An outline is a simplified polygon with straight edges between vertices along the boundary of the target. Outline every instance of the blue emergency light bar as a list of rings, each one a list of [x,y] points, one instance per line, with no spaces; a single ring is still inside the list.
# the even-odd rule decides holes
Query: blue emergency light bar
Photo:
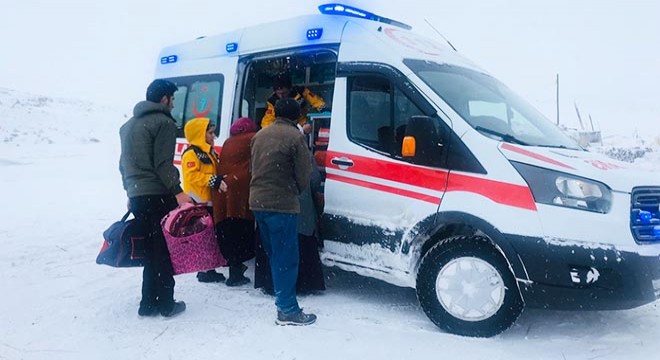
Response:
[[[231,43],[227,43],[226,46],[226,51],[229,53],[237,51],[238,45],[238,43],[233,42]]]
[[[323,28],[315,28],[311,29],[308,29],[306,35],[308,40],[315,40],[320,39],[323,33]]]
[[[160,61],[162,65],[163,64],[169,64],[177,62],[178,58],[178,56],[176,55],[168,55],[170,56],[161,57]]]
[[[403,28],[411,31],[411,26],[401,22],[377,15],[367,11],[347,5],[335,3],[320,5],[319,9],[322,14],[331,15],[340,15],[361,18],[373,21],[381,22]]]

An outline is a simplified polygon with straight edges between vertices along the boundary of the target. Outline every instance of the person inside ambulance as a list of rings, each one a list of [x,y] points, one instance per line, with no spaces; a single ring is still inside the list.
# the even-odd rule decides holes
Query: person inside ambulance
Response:
[[[301,108],[301,116],[297,119],[298,123],[302,128],[305,134],[309,134],[313,127],[308,123],[308,119],[306,115],[310,109],[321,112],[327,110],[325,101],[319,96],[315,94],[306,87],[294,86],[292,84],[290,72],[282,72],[276,75],[273,84],[273,94],[267,101],[267,109],[264,116],[261,121],[261,128],[264,128],[272,124],[275,120],[275,115],[274,110],[275,104],[279,99],[292,98],[298,102]]]

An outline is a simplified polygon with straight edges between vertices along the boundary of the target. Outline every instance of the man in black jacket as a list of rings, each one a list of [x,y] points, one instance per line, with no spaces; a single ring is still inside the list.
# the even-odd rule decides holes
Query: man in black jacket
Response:
[[[145,101],[139,102],[134,108],[134,116],[120,128],[121,152],[119,166],[123,184],[129,199],[129,206],[137,221],[144,225],[147,236],[145,248],[147,257],[143,272],[142,297],[138,312],[139,316],[154,316],[159,313],[167,318],[176,315],[186,310],[184,301],[175,302],[173,295],[175,282],[169,253],[160,224],[161,219],[178,205],[193,201],[183,192],[180,183],[179,173],[173,162],[176,139],[176,125],[171,113],[174,103],[174,94],[177,89],[176,85],[166,80],[155,80],[148,87]]]

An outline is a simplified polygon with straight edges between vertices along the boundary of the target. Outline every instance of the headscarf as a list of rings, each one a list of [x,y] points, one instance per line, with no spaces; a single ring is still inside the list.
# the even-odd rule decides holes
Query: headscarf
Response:
[[[256,125],[250,118],[246,117],[242,117],[237,120],[234,123],[230,128],[230,135],[234,136],[242,133],[255,132],[257,131]]]

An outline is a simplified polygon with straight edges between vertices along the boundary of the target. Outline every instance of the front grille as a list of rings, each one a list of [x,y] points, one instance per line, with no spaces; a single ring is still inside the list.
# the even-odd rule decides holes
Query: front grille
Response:
[[[660,242],[660,187],[638,187],[633,189],[631,196],[631,230],[636,241],[645,243],[654,242]]]

